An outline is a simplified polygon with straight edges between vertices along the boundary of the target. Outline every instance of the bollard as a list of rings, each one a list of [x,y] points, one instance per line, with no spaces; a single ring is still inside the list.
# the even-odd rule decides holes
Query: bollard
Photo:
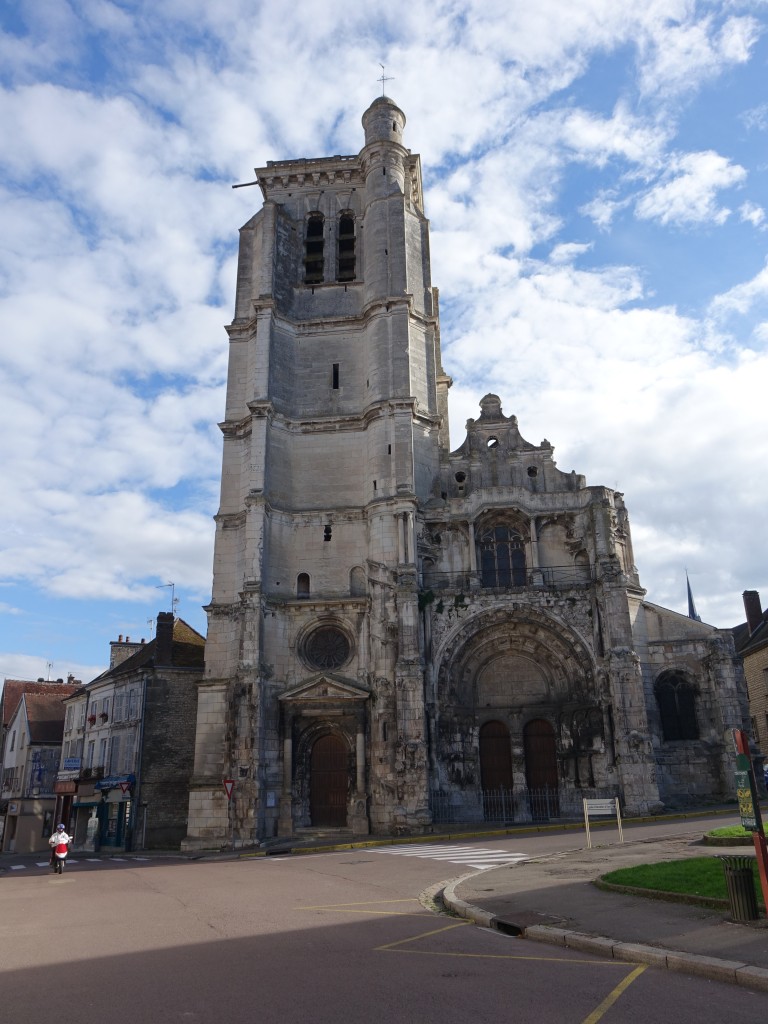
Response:
[[[735,921],[751,921],[759,918],[752,866],[755,858],[743,856],[721,856],[728,893],[731,914]]]

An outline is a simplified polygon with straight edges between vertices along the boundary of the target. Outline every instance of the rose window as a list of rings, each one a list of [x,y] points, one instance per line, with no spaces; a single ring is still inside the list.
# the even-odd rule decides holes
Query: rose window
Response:
[[[345,634],[339,628],[332,626],[325,626],[317,629],[307,638],[304,647],[305,657],[312,666],[321,669],[331,669],[340,668],[350,657],[350,644]]]

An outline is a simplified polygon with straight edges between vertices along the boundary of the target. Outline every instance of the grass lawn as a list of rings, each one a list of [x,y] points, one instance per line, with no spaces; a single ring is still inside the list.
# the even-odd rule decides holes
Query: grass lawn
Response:
[[[719,838],[742,838],[751,837],[752,833],[739,824],[734,826],[724,827],[711,830],[706,835]],[[768,837],[768,824],[764,824],[764,832]]]
[[[706,897],[727,900],[728,896],[722,862],[716,857],[700,857],[682,860],[643,865],[616,870],[603,876],[604,881],[614,884],[658,890],[665,892]],[[756,861],[752,867],[759,906],[763,903]]]

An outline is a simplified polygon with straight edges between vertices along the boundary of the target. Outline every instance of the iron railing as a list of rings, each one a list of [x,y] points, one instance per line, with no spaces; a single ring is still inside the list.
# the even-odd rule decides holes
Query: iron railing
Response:
[[[458,791],[433,790],[430,794],[430,806],[434,824],[455,824],[484,822],[500,824],[516,822],[541,822],[565,818],[578,820],[583,817],[583,799],[612,799],[618,795],[615,789],[548,787],[537,789],[521,787],[512,789],[501,788],[488,790]]]
[[[518,569],[510,568],[508,572],[502,573],[497,571],[485,572],[480,570],[474,571],[445,572],[424,568],[422,572],[422,588],[423,592],[448,590],[466,593],[476,590],[487,589],[498,591],[518,590],[531,587],[560,590],[590,586],[597,579],[594,567],[570,565],[552,566],[534,568],[530,567]]]

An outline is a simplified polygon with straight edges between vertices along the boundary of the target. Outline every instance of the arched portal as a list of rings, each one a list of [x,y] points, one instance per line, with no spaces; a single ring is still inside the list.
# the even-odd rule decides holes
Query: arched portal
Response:
[[[312,827],[345,827],[347,823],[348,774],[347,751],[344,743],[337,735],[327,734],[317,738],[312,748],[310,762],[310,814]]]

